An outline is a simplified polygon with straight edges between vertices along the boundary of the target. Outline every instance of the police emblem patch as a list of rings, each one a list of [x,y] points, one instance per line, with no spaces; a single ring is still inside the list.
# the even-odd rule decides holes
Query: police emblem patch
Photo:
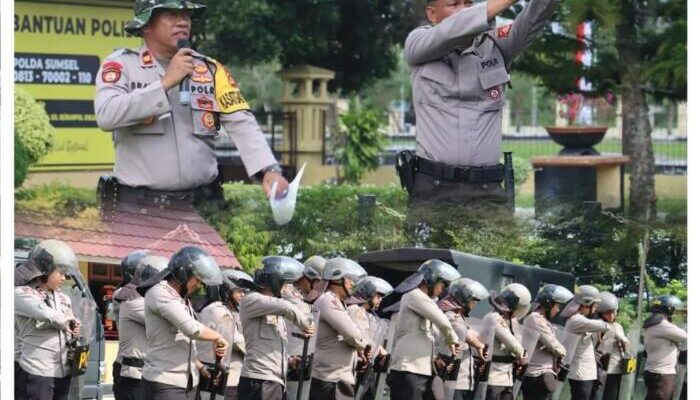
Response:
[[[489,94],[491,98],[491,99],[496,100],[500,97],[500,90],[497,88],[493,88],[489,90]]]
[[[506,38],[508,37],[511,30],[512,24],[508,24],[508,25],[501,26],[497,28],[497,34],[498,38]]]
[[[205,112],[202,116],[202,122],[205,127],[209,129],[213,128],[215,125],[215,121],[214,114],[210,112]]]
[[[198,65],[194,68],[194,72],[198,74],[205,74],[208,72],[208,68],[204,65]]]
[[[194,75],[190,78],[193,82],[200,83],[211,83],[213,80],[211,76],[207,75]]]
[[[103,68],[101,76],[103,82],[108,83],[112,83],[116,82],[120,79],[121,75],[121,71],[123,67],[121,63],[114,61],[108,61],[103,64],[102,68]]]
[[[213,100],[211,98],[204,96],[198,96],[196,99],[196,103],[199,109],[209,110],[213,110],[214,106]]]

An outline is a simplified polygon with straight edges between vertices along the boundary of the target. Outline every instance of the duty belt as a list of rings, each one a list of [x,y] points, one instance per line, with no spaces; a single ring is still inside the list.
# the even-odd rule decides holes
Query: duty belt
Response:
[[[515,357],[510,355],[493,355],[491,361],[495,363],[502,363],[509,364],[515,362]]]
[[[144,366],[144,360],[139,358],[125,357],[123,357],[122,361],[122,365],[127,366],[141,368],[145,367]]]
[[[501,164],[495,166],[473,167],[457,166],[429,160],[421,157],[417,157],[417,170],[424,173],[439,179],[454,182],[475,183],[500,182],[504,180],[505,176],[505,167]]]

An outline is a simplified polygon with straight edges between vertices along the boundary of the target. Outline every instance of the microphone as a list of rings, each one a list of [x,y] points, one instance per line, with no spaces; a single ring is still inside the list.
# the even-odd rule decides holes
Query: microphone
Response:
[[[188,77],[184,77],[180,82],[179,87],[179,101],[181,105],[185,106],[190,104],[190,92],[188,83],[189,79]],[[191,42],[187,39],[177,39],[177,49],[187,48],[191,48]]]

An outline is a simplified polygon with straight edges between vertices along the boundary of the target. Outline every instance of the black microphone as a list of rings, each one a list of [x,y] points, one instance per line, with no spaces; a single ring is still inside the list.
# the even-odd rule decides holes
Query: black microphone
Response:
[[[186,75],[180,82],[179,87],[179,100],[180,104],[184,106],[190,104],[190,91],[187,83],[189,79]],[[187,39],[177,39],[177,49],[187,48],[191,48],[191,42]]]

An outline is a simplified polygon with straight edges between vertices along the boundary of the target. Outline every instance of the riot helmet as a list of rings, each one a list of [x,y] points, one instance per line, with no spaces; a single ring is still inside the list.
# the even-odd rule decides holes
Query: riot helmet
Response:
[[[590,285],[583,285],[578,287],[573,298],[561,313],[561,317],[567,318],[577,313],[581,306],[592,306],[601,301],[600,293],[598,289]]]
[[[141,29],[148,24],[153,16],[153,11],[160,9],[191,10],[191,16],[193,20],[201,18],[204,14],[206,10],[206,6],[202,4],[181,0],[136,0],[134,4],[134,18],[125,25],[124,29],[129,33],[133,35],[142,36]]]
[[[281,289],[284,284],[289,283],[293,283],[300,279],[303,275],[304,266],[298,261],[292,258],[284,256],[267,256],[262,259],[262,267],[255,271],[254,278],[255,284],[261,287],[270,289],[275,297],[281,297]]]
[[[325,265],[322,276],[323,280],[331,282],[338,281],[344,278],[350,278],[354,285],[361,279],[367,276],[366,270],[354,261],[346,258],[337,257],[328,260]]]
[[[677,296],[673,295],[662,295],[653,300],[651,308],[651,313],[660,313],[666,315],[670,319],[676,310],[683,308],[684,304]]]
[[[597,308],[598,313],[602,314],[611,311],[617,312],[619,305],[618,299],[613,293],[605,291],[600,293],[600,302]]]
[[[429,296],[432,297],[435,285],[439,282],[444,282],[446,290],[448,288],[451,282],[457,279],[461,276],[457,270],[451,265],[443,261],[436,259],[426,260],[419,268],[417,272],[421,275],[428,288]]]
[[[166,257],[159,256],[151,254],[144,255],[146,256],[141,257],[133,273],[133,279],[130,280],[134,285],[139,286],[145,283],[151,278],[167,269],[169,261]]]
[[[552,313],[552,309],[555,304],[559,304],[563,308],[574,296],[574,294],[563,286],[554,284],[546,284],[539,291],[532,305],[531,310],[536,310],[540,307],[543,307],[545,311],[545,317],[550,321],[554,316]]]
[[[134,279],[136,270],[140,265],[143,259],[151,253],[149,250],[136,250],[127,255],[121,262],[120,266],[120,270],[122,277],[122,282],[120,286],[126,285]],[[136,285],[138,286],[138,282]]]
[[[520,319],[526,315],[530,307],[531,299],[531,295],[529,291],[524,285],[517,283],[512,283],[508,285],[498,294],[493,291],[491,292],[490,301],[492,305],[498,312],[505,313],[509,313],[513,318]]]
[[[469,278],[459,278],[451,283],[448,290],[448,294],[465,310],[469,310],[469,303],[471,299],[478,301],[488,298],[489,294],[486,288],[481,283]]]
[[[309,281],[320,280],[322,279],[322,274],[327,260],[321,256],[315,255],[308,258],[304,263],[304,267],[303,274]]]
[[[383,297],[387,296],[394,288],[386,281],[380,278],[373,276],[367,276],[359,281],[353,291],[353,296],[357,297],[363,300],[368,301],[372,299],[375,294],[379,294]]]
[[[45,277],[51,274],[54,270],[58,270],[64,274],[68,275],[77,273],[78,269],[78,262],[77,257],[72,249],[63,241],[53,239],[49,239],[41,242],[34,246],[29,253],[27,261],[16,268],[16,284],[24,285],[33,280],[40,277]]]
[[[218,264],[207,252],[200,248],[195,246],[185,246],[173,255],[169,261],[168,268],[171,274],[180,285],[185,285],[190,278],[195,277],[202,281],[207,286],[222,285],[222,276]]]

